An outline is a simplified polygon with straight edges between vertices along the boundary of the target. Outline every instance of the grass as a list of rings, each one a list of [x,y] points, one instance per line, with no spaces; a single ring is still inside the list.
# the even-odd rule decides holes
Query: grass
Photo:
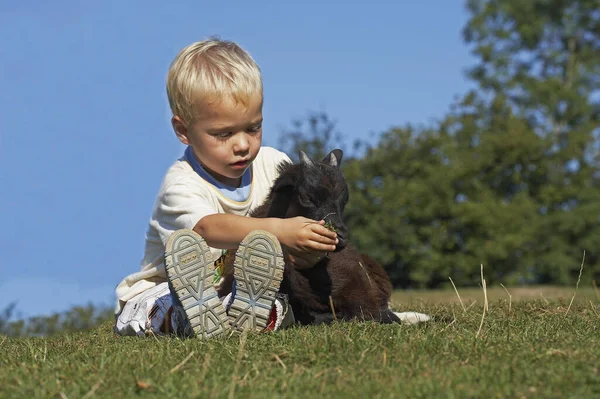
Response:
[[[459,300],[454,289],[449,289],[445,290],[420,290],[395,291],[392,296],[392,302],[398,306],[402,303],[402,307],[435,303],[459,303]],[[553,286],[530,286],[514,288],[507,287],[511,295],[513,301],[534,300],[540,300],[544,302],[551,300],[565,301],[569,302],[573,296],[574,288]],[[483,296],[481,288],[459,288],[458,291],[462,300],[467,306],[473,302],[478,302],[480,306],[483,301]],[[590,300],[600,304],[600,292],[596,292],[592,287],[588,288],[580,288],[577,292],[576,301],[588,302]],[[504,300],[508,301],[509,297],[504,289],[500,287],[495,287],[494,289],[488,288],[488,300],[493,301]]]
[[[503,288],[488,288],[489,307],[479,337],[475,337],[482,318],[483,296],[481,290],[458,290],[467,311],[460,305],[455,291],[396,293],[393,298],[394,306],[436,315],[436,321],[414,326],[338,323],[331,326],[296,328],[269,334],[251,334],[207,341],[158,337],[116,337],[108,323],[88,332],[44,338],[0,338],[0,397],[54,397],[58,398],[125,397],[194,397],[229,398],[307,397],[390,398],[394,397],[435,398],[600,398],[600,306],[594,290],[580,289],[568,313],[567,308],[574,291],[548,287],[524,290],[508,288],[512,302]]]

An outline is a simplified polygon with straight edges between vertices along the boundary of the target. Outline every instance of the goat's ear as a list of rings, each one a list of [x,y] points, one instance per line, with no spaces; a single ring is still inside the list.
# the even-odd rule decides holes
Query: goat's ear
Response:
[[[289,173],[284,173],[275,181],[265,205],[262,206],[268,206],[267,217],[285,218],[286,214],[291,202],[293,195],[294,185],[294,181],[292,177]],[[267,204],[269,200],[271,204]]]
[[[295,183],[291,175],[289,174],[284,174],[279,177],[274,183],[272,190],[273,192],[277,192],[281,191],[281,190],[289,187],[293,187]]]
[[[339,168],[342,160],[343,154],[342,150],[340,149],[334,149],[323,159],[322,163],[338,168]]]
[[[312,160],[302,151],[300,151],[299,154],[299,156],[301,164],[303,164],[307,166],[313,166],[314,164]]]

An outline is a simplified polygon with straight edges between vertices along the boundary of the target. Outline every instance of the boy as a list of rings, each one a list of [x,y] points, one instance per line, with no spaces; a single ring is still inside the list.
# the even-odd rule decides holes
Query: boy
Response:
[[[146,235],[145,250],[140,271],[127,276],[116,288],[117,302],[115,332],[125,335],[173,332],[207,338],[224,334],[229,330],[259,330],[283,328],[294,322],[284,297],[277,294],[283,274],[283,244],[289,253],[287,260],[295,267],[310,268],[329,251],[333,251],[337,242],[336,234],[323,226],[324,222],[298,217],[289,219],[251,218],[246,215],[264,201],[277,174],[278,163],[291,160],[285,154],[269,147],[261,147],[263,91],[260,69],[248,53],[233,42],[211,39],[189,45],[178,54],[169,69],[167,77],[167,93],[173,116],[172,125],[178,139],[187,146],[184,155],[169,168],[161,185]],[[221,278],[213,262],[223,256],[230,256],[235,250],[235,279],[231,294],[220,298],[216,292],[228,289],[228,280]]]

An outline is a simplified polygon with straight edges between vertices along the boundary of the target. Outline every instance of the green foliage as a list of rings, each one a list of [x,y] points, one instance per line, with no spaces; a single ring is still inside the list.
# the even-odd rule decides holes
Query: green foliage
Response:
[[[331,221],[332,220],[326,220],[324,224],[324,227],[331,231],[336,232],[337,232],[337,230]]]
[[[299,161],[299,151],[304,151],[312,160],[322,160],[333,148],[339,148],[345,151],[346,145],[341,134],[337,130],[335,121],[331,119],[327,113],[323,112],[311,112],[303,119],[297,119],[293,121],[291,129],[285,129],[279,140],[279,148],[288,154],[293,161]]]
[[[362,157],[347,158],[342,165],[352,194],[346,215],[353,243],[384,265],[396,287],[437,287],[447,284],[450,276],[459,285],[478,285],[481,262],[488,266],[488,282],[573,284],[578,276],[583,250],[586,254],[584,278],[600,279],[600,257],[596,248],[600,236],[600,0],[536,0],[528,2],[517,0],[471,0],[466,3],[471,17],[462,33],[479,61],[468,74],[480,86],[454,105],[438,126],[416,129],[409,125],[385,131],[377,145],[367,149]],[[321,131],[314,118],[309,120],[310,134],[304,135],[296,129],[291,134],[295,149],[318,149],[320,155],[337,146],[327,128]]]
[[[431,131],[417,131],[409,127],[402,129],[394,129],[384,134],[378,146],[368,150],[364,158],[352,161],[343,165],[351,193],[345,216],[350,227],[352,240],[360,249],[368,253],[384,265],[394,282],[401,285],[410,282],[418,284],[445,279],[452,267],[447,261],[441,268],[440,257],[456,245],[453,231],[451,207],[455,196],[451,181],[447,176],[452,171],[447,161],[453,145],[451,141]]]
[[[0,314],[0,335],[5,335],[10,337],[29,336],[51,336],[60,333],[69,333],[89,330],[108,320],[114,320],[114,311],[111,309],[97,306],[90,303],[86,306],[76,306],[62,313],[54,313],[48,316],[37,316],[24,319],[17,314],[15,303],[9,305]]]
[[[534,171],[533,175],[524,177],[523,183],[528,187],[528,195],[540,215],[535,241],[529,248],[531,269],[535,270],[540,282],[570,282],[576,276],[582,251],[587,250],[586,263],[594,272],[597,278],[599,257],[594,244],[599,239],[600,203],[599,137],[600,131],[600,17],[600,0],[538,0],[526,2],[515,0],[470,0],[467,5],[472,17],[464,30],[465,41],[473,47],[480,61],[470,72],[471,77],[477,81],[483,93],[503,100],[505,109],[510,108],[523,124],[522,135],[531,138],[520,144],[522,151],[533,151],[529,169]],[[503,152],[510,157],[512,150]]]
[[[475,338],[481,321],[482,297],[479,291],[478,302],[464,313],[460,305],[423,303],[410,308],[449,319],[411,326],[348,323],[292,329],[271,333],[207,340],[154,337],[119,337],[112,333],[110,322],[88,332],[62,335],[49,338],[0,338],[0,397],[68,397],[121,398],[138,397],[175,398],[188,397],[225,398],[229,397],[252,398],[286,397],[379,398],[517,398],[524,397],[557,398],[597,398],[600,394],[600,376],[597,363],[600,340],[599,310],[584,301],[576,301],[566,315],[567,301],[541,300],[508,304],[506,299],[491,302],[479,336]]]

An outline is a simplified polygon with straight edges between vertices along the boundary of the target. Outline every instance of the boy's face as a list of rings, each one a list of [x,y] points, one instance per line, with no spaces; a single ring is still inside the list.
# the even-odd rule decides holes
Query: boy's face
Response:
[[[195,155],[205,169],[217,180],[230,186],[239,187],[242,176],[258,154],[262,140],[262,96],[258,95],[251,98],[247,107],[241,104],[236,104],[232,99],[226,98],[220,101],[205,103],[197,109],[197,117],[194,122],[187,124],[177,116],[172,117],[172,123],[178,137],[183,144],[191,146]]]

